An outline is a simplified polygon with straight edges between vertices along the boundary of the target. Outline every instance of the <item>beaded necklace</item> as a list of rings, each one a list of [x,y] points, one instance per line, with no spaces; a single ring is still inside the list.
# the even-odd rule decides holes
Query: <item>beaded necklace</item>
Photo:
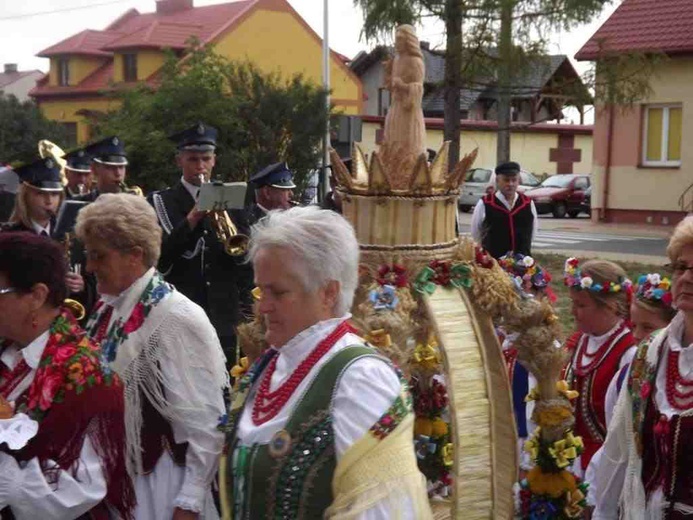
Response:
[[[693,405],[693,380],[685,379],[681,374],[679,370],[679,362],[680,352],[669,349],[667,359],[666,382],[666,396],[671,406],[679,410],[685,410],[689,408]]]
[[[315,348],[299,365],[287,380],[274,391],[270,391],[271,380],[277,364],[278,356],[273,357],[268,366],[259,387],[253,404],[252,415],[252,420],[255,425],[261,425],[275,417],[292,395],[296,389],[319,360],[346,334],[355,330],[345,320]]]

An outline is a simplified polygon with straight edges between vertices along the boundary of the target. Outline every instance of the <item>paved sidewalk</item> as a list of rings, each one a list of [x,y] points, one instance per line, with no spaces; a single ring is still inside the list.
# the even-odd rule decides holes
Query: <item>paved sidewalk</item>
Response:
[[[574,250],[542,249],[535,252],[539,254],[556,254],[571,257],[576,257],[582,260],[596,258],[618,262],[634,262],[654,265],[657,266],[663,266],[670,262],[667,256],[659,256],[632,254],[604,251],[586,251]]]

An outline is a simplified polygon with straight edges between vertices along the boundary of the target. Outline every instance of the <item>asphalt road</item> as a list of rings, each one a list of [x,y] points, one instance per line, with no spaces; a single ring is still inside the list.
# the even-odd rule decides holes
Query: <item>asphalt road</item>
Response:
[[[668,239],[664,236],[654,236],[650,233],[644,232],[640,234],[635,230],[620,231],[593,224],[587,217],[575,219],[555,219],[550,216],[541,216],[538,235],[534,238],[532,247],[533,251],[545,252],[558,251],[580,251],[601,252],[613,254],[637,255],[661,257],[665,256]],[[460,234],[469,234],[471,215],[463,213],[460,218]],[[561,229],[569,226],[570,230]]]

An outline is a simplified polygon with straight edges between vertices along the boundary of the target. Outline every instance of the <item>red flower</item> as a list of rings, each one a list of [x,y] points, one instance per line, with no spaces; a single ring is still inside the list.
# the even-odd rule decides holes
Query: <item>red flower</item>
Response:
[[[673,302],[672,296],[670,292],[666,292],[662,297],[661,301],[666,305],[669,306],[671,306]]]
[[[490,268],[493,266],[493,262],[487,252],[481,247],[477,246],[475,249],[475,259],[476,263],[482,267],[486,268]]]
[[[392,266],[384,265],[379,268],[378,273],[377,282],[381,285],[390,285],[401,288],[407,286],[408,282],[407,283],[406,269],[402,266],[398,264],[393,264]]]
[[[125,334],[130,334],[134,332],[140,328],[144,320],[144,305],[140,302],[138,302],[124,326],[123,330]]]
[[[645,381],[642,385],[640,389],[640,397],[643,399],[647,399],[649,396],[652,390],[651,385],[649,381]]]
[[[43,379],[42,384],[39,390],[40,394],[38,397],[38,407],[44,411],[50,407],[54,398],[61,386],[63,379],[63,375],[58,372],[53,372],[46,375],[45,379]]]
[[[450,262],[448,261],[433,260],[428,266],[435,271],[433,278],[433,282],[437,284],[437,285],[446,286],[450,283],[451,276],[450,269],[451,269]]]
[[[605,281],[603,284],[602,292],[607,293],[609,293],[611,285],[611,282]]]
[[[76,354],[77,350],[74,346],[70,345],[58,347],[53,355],[53,363],[61,365],[67,362],[70,358]]]

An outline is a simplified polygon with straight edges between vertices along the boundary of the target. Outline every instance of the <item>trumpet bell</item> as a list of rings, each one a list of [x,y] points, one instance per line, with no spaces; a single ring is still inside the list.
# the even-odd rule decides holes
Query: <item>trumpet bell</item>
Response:
[[[63,302],[64,307],[68,309],[73,315],[77,321],[81,321],[86,315],[86,311],[83,305],[77,301],[72,299],[66,298]]]
[[[67,185],[67,179],[65,175],[65,168],[67,161],[61,157],[66,153],[57,145],[46,139],[38,141],[38,151],[41,158],[51,158],[60,168],[61,178],[63,185]]]

